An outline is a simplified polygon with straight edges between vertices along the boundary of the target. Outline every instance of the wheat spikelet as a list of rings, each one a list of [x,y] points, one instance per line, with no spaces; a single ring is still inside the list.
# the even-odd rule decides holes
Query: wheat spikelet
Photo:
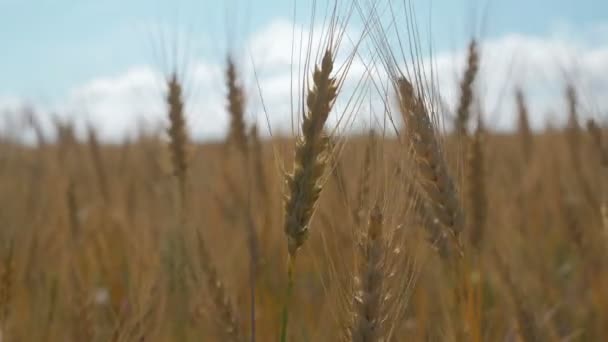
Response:
[[[462,80],[460,84],[460,88],[461,92],[460,99],[456,114],[455,130],[458,135],[463,136],[467,136],[467,127],[470,115],[470,108],[473,98],[473,84],[479,68],[479,59],[476,40],[472,39],[469,45],[468,50],[467,66]]]
[[[360,265],[355,282],[358,288],[354,296],[352,325],[349,332],[351,341],[366,342],[381,341],[383,332],[382,325],[383,277],[383,259],[385,251],[383,236],[383,216],[377,204],[370,213],[367,233],[363,242],[360,248]]]
[[[302,129],[302,136],[298,139],[295,152],[294,170],[292,174],[287,176],[287,185],[289,192],[285,199],[285,219],[284,230],[287,236],[289,254],[295,257],[296,252],[306,240],[309,228],[308,226],[314,210],[316,202],[319,197],[322,187],[320,180],[325,171],[326,159],[327,139],[323,139],[322,134],[323,127],[327,119],[337,94],[336,80],[330,77],[333,67],[333,58],[332,53],[329,49],[325,52],[320,66],[316,67],[313,74],[313,86],[308,91],[306,102],[308,109],[307,113],[303,116]]]
[[[413,152],[419,186],[425,197],[425,205],[433,220],[438,223],[454,237],[457,247],[461,249],[459,237],[463,229],[463,214],[454,183],[448,173],[447,167],[443,158],[435,135],[435,131],[423,100],[415,94],[411,84],[406,78],[400,78],[397,83],[400,99],[400,109],[405,120],[407,138]],[[435,241],[441,239],[440,232],[433,228],[430,233]],[[432,228],[427,225],[427,229]]]
[[[240,151],[244,154],[248,152],[246,130],[244,118],[244,102],[245,100],[243,90],[237,79],[237,71],[234,62],[230,56],[227,58],[226,81],[228,91],[227,95],[228,103],[228,111],[230,115],[229,141],[235,144]]]

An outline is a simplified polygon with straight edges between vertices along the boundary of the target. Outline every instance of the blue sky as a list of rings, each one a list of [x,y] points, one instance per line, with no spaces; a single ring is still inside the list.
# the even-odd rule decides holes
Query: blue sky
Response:
[[[0,98],[9,97],[43,103],[55,103],[76,89],[101,78],[116,77],[140,66],[159,67],[159,58],[155,56],[153,46],[158,46],[160,31],[171,34],[172,30],[179,30],[192,44],[190,52],[194,59],[203,60],[206,64],[220,63],[227,48],[226,38],[229,34],[244,44],[258,33],[275,34],[263,31],[278,20],[293,20],[293,0],[237,0],[219,1],[183,0],[179,1],[113,0],[92,1],[80,0],[0,0],[0,40],[3,44],[0,66]],[[538,0],[534,1],[514,0],[472,0],[468,1],[446,0],[414,1],[422,29],[426,31],[431,17],[432,39],[436,51],[461,51],[471,34],[481,35],[483,39],[490,41],[513,34],[543,39],[561,38],[576,45],[595,46],[597,37],[596,30],[608,31],[608,1],[590,0]],[[305,23],[309,16],[310,1],[296,0],[297,9],[296,22]]]
[[[292,18],[293,2],[284,0],[192,1],[103,0],[99,1],[75,0],[0,0],[0,41],[4,43],[2,55],[0,93],[14,93],[20,96],[57,96],[71,87],[100,75],[117,73],[137,64],[154,62],[151,42],[159,25],[176,25],[187,27],[200,49],[218,50],[214,45],[223,46],[209,37],[221,39],[227,35],[223,18],[228,16],[236,18],[236,26],[231,27],[240,38],[246,36],[276,18]],[[608,20],[608,1],[589,0],[577,1],[568,0],[504,1],[474,1],[436,0],[432,3],[433,39],[438,49],[452,48],[474,31],[466,21],[482,22],[481,9],[488,6],[484,35],[489,37],[511,32],[541,35],[550,33],[561,26],[582,27]],[[306,1],[298,1],[300,17],[307,14]],[[419,1],[420,12],[426,12],[424,2]],[[419,21],[426,22],[422,16]]]

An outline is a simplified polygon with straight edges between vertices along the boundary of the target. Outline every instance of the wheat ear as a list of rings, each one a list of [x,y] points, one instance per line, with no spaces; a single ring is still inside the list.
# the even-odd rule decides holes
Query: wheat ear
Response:
[[[228,110],[230,117],[229,140],[236,145],[239,150],[245,155],[248,151],[246,130],[244,118],[244,93],[242,87],[237,79],[237,71],[234,62],[230,56],[227,58],[226,83],[228,91],[227,97],[228,101]]]
[[[285,209],[284,230],[287,237],[288,255],[288,276],[287,293],[283,310],[280,341],[284,342],[287,338],[288,312],[289,302],[293,288],[293,280],[294,263],[297,251],[303,244],[308,236],[309,224],[322,189],[321,179],[325,171],[327,162],[326,155],[328,139],[323,138],[322,132],[337,95],[337,84],[335,79],[331,77],[334,62],[331,50],[326,49],[320,65],[316,65],[313,75],[313,85],[308,91],[306,100],[307,112],[303,114],[302,133],[297,142],[295,152],[294,169],[292,174],[287,176],[287,187],[289,191],[285,198],[284,211]]]
[[[463,214],[454,183],[448,172],[446,163],[441,154],[434,127],[423,99],[415,93],[411,84],[406,78],[400,78],[397,85],[400,97],[400,108],[405,121],[407,138],[412,150],[416,167],[420,189],[425,198],[425,204],[433,220],[438,223],[453,236],[457,246],[461,252],[459,236],[463,229]],[[442,239],[438,230],[427,225],[434,240]]]
[[[172,159],[175,175],[179,183],[179,190],[182,201],[181,205],[185,205],[188,166],[187,151],[188,136],[183,108],[182,88],[175,73],[168,80],[168,88],[167,101],[169,108],[169,114],[170,126],[168,130],[170,141],[170,146],[172,153]],[[207,247],[203,238],[197,229],[198,247],[199,257],[201,261],[202,269],[208,285],[211,292],[211,296],[216,307],[220,312],[221,323],[223,332],[230,341],[242,341],[237,319],[227,298],[225,289],[221,281],[209,255]],[[180,219],[185,220],[184,215]],[[186,224],[182,220],[181,224]]]
[[[365,239],[360,247],[360,265],[357,278],[355,280],[358,288],[353,299],[353,313],[352,325],[350,329],[350,339],[354,342],[367,342],[380,341],[382,337],[382,321],[383,281],[384,277],[383,272],[383,263],[385,248],[383,237],[383,216],[378,204],[372,210],[370,214],[367,232]]]
[[[185,201],[186,191],[188,165],[187,152],[188,136],[186,130],[186,125],[183,100],[182,89],[181,85],[175,73],[174,72],[167,82],[168,91],[166,99],[168,107],[168,113],[170,124],[168,131],[170,139],[170,147],[172,154],[172,164],[174,168],[174,173],[179,183],[179,190],[182,201]]]
[[[467,66],[462,80],[460,84],[460,89],[461,93],[457,113],[455,127],[456,133],[461,136],[467,136],[467,127],[470,116],[470,109],[473,98],[473,84],[479,68],[479,58],[476,41],[472,39],[469,45],[468,50]]]

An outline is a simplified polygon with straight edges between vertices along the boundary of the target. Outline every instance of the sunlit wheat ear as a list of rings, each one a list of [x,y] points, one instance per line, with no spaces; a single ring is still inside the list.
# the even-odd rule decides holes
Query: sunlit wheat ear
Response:
[[[433,220],[440,224],[445,231],[453,236],[457,246],[460,250],[460,235],[463,229],[463,214],[462,209],[453,180],[449,174],[436,137],[436,132],[423,99],[416,94],[411,84],[406,78],[402,77],[397,82],[400,100],[400,108],[405,124],[405,129],[408,143],[413,154],[413,160],[416,167],[417,181],[423,197],[424,204]]]
[[[360,260],[359,267],[355,281],[356,291],[353,299],[352,316],[352,325],[349,333],[351,341],[364,342],[381,341],[383,334],[382,324],[383,304],[383,279],[384,281],[383,267],[385,248],[383,236],[383,216],[379,206],[376,205],[371,211],[366,235],[360,247]]]
[[[520,136],[522,144],[522,148],[525,160],[529,161],[532,155],[533,145],[532,134],[529,122],[529,115],[527,106],[523,92],[520,88],[516,88],[516,94],[515,92],[517,109],[518,119],[518,132]]]
[[[470,116],[470,109],[473,98],[473,84],[479,68],[479,58],[476,41],[473,39],[469,44],[466,70],[460,84],[460,92],[461,90],[460,98],[456,115],[455,130],[458,135],[463,136],[467,136],[467,128]]]
[[[304,243],[308,237],[309,225],[318,199],[323,187],[322,179],[328,162],[328,156],[329,138],[323,135],[323,129],[336,98],[338,90],[338,82],[331,75],[334,65],[333,54],[330,48],[326,48],[320,65],[316,65],[313,73],[312,86],[307,90],[306,101],[306,110],[302,115],[302,132],[296,143],[293,172],[286,177],[287,192],[284,203],[284,231],[286,235],[288,249],[286,294],[282,311],[280,341],[286,342],[288,326],[290,301],[294,286],[294,272],[296,255],[298,250]]]
[[[475,133],[470,139],[467,158],[467,178],[467,212],[469,235],[469,240],[472,246],[477,250],[481,249],[481,244],[485,230],[485,226],[487,211],[487,203],[485,173],[483,143],[484,130],[482,122],[480,118]]]
[[[226,82],[228,91],[227,95],[228,105],[228,110],[230,117],[230,125],[228,138],[230,143],[232,143],[244,154],[248,152],[246,130],[244,116],[244,109],[245,101],[244,92],[237,78],[237,72],[235,64],[231,57],[227,57]]]
[[[179,183],[180,198],[185,199],[187,180],[188,162],[187,149],[188,141],[187,128],[185,119],[182,87],[176,73],[173,73],[167,81],[167,93],[166,100],[168,107],[168,113],[170,125],[167,131],[170,139],[170,148],[174,173]]]
[[[306,100],[307,110],[303,115],[302,130],[302,135],[298,138],[296,146],[293,173],[287,176],[287,183],[288,193],[285,199],[285,217],[284,230],[287,237],[289,255],[294,257],[297,251],[304,243],[308,235],[309,223],[315,208],[316,203],[322,190],[321,178],[324,174],[327,162],[327,138],[323,136],[322,131],[334,103],[337,93],[336,80],[331,75],[333,68],[333,59],[332,52],[328,49],[324,54],[321,64],[316,66],[313,75],[313,85],[308,91]]]

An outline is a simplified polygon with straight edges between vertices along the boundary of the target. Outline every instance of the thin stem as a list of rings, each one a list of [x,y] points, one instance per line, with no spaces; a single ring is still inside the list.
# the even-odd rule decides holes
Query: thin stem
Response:
[[[280,342],[287,342],[287,333],[289,310],[288,312],[290,302],[292,295],[294,284],[294,269],[295,255],[290,253],[288,257],[287,268],[287,272],[288,280],[285,299],[282,314],[282,316]]]

